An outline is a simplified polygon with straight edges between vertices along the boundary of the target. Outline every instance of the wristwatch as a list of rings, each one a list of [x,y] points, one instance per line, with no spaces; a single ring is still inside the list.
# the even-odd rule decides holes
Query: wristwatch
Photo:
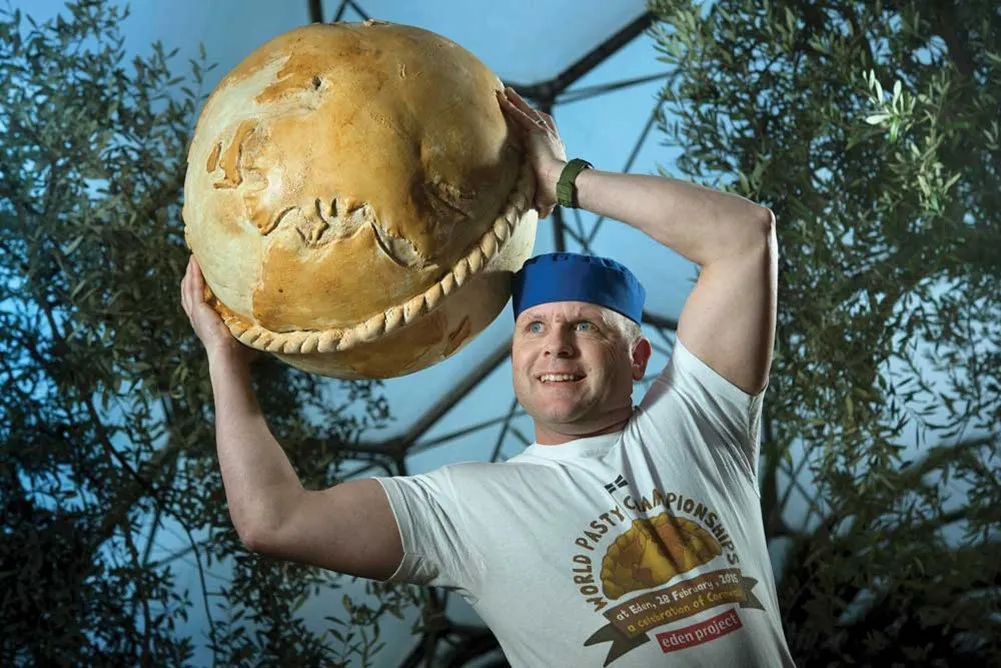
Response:
[[[567,163],[561,173],[556,188],[557,201],[560,206],[568,208],[577,208],[577,204],[576,189],[574,183],[579,173],[585,169],[593,168],[592,164],[580,158],[574,158]]]

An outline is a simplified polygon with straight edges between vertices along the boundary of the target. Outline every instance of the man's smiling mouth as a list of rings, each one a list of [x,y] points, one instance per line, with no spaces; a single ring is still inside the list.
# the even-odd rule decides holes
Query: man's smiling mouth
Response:
[[[538,377],[541,383],[558,383],[575,382],[583,379],[584,376],[575,374],[556,374],[553,373],[549,374],[544,374]]]

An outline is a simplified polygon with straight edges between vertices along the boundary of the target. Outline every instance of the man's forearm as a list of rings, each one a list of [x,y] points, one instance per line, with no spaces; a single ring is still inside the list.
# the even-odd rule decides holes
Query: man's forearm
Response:
[[[269,532],[275,531],[304,489],[282,448],[271,433],[252,390],[248,367],[232,367],[225,361],[210,362],[210,374],[215,402],[217,450],[230,513],[242,541],[252,547],[259,546]]]
[[[757,248],[765,248],[774,221],[769,210],[739,196],[672,179],[656,176],[616,173],[587,169],[578,175],[576,182],[578,204],[583,209],[629,224],[701,266],[709,265],[717,260]]]

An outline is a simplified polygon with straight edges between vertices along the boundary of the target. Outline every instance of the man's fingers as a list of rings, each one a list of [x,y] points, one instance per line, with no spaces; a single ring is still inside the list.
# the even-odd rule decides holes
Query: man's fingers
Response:
[[[205,281],[199,265],[193,254],[190,261],[191,287],[191,298],[193,304],[205,303]]]
[[[196,259],[191,255],[189,259],[184,278],[181,283],[182,305],[189,317],[193,317],[195,311],[199,305],[205,303],[204,292],[204,279]]]
[[[505,90],[505,96],[512,104],[514,106],[530,117],[534,116],[538,112],[534,109],[512,88],[508,86]]]
[[[193,254],[190,259],[190,263],[192,270],[193,281],[196,288],[202,288],[204,281],[203,276],[199,265]]]
[[[502,103],[502,108],[528,132],[537,131],[542,131],[558,137],[559,133],[553,117],[549,114],[536,110],[525,102],[515,90],[509,88],[503,93],[497,93]]]
[[[532,125],[536,127],[544,127],[556,132],[555,122],[552,116],[535,108],[530,105],[513,89],[509,87],[505,90],[506,97],[511,103],[516,108],[524,114],[527,118],[531,119]]]
[[[555,121],[551,115],[544,113],[540,112],[540,115],[544,124],[554,133],[558,133],[555,123]]]
[[[498,99],[505,114],[520,127],[524,128],[528,119],[526,114],[513,105],[510,100],[505,97],[502,93],[498,92]]]
[[[513,104],[510,99],[506,98],[502,93],[497,93],[502,105],[503,110],[520,126],[527,131],[539,130],[543,127],[539,124],[538,120]]]
[[[188,292],[189,292],[189,279],[191,271],[190,259],[186,268],[184,276],[181,282],[180,287],[182,306],[186,314],[190,315],[190,308]]]

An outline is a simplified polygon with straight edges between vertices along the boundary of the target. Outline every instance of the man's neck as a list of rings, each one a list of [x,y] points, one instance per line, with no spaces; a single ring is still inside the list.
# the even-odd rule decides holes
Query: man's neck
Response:
[[[535,422],[535,440],[537,444],[543,446],[560,445],[584,438],[603,435],[620,431],[624,429],[631,414],[631,408],[629,415],[615,419],[605,425],[595,425],[592,429],[587,426],[565,425],[557,425],[554,429]]]

